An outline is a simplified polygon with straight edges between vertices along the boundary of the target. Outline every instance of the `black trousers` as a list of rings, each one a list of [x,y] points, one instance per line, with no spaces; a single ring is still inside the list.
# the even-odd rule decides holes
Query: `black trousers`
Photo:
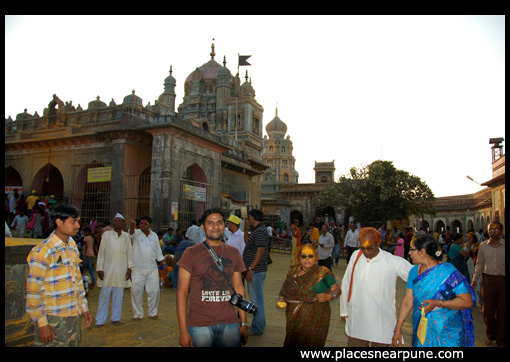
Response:
[[[330,257],[329,257],[325,259],[319,259],[318,264],[320,266],[324,266],[328,268],[328,269],[332,271],[331,265],[332,259],[331,255]]]

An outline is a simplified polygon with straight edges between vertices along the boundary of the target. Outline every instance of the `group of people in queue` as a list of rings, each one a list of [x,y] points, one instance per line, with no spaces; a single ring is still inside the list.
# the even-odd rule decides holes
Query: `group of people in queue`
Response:
[[[306,243],[299,247],[281,289],[278,306],[286,310],[286,333],[284,346],[324,346],[328,332],[331,314],[329,302],[340,297],[340,315],[344,321],[349,347],[402,345],[402,324],[413,311],[413,346],[473,346],[474,339],[471,309],[477,299],[471,284],[452,264],[439,262],[438,243],[429,235],[417,235],[412,239],[410,253],[414,267],[407,261],[381,249],[381,235],[375,228],[362,228],[359,234],[360,249],[353,252],[340,286],[329,267],[319,265],[318,248]],[[224,241],[224,233],[229,224],[240,225],[240,219],[232,214],[229,218],[220,208],[205,210],[201,221],[206,240],[186,248],[177,264],[180,268],[177,286],[177,312],[181,346],[237,346],[248,341],[249,335],[263,333],[265,325],[263,286],[269,261],[268,238],[261,210],[251,210],[245,223],[243,252]],[[27,282],[27,311],[35,323],[35,343],[40,346],[61,345],[77,345],[79,340],[78,314],[84,314],[86,327],[91,326],[94,318],[88,309],[81,273],[78,268],[79,251],[72,237],[79,230],[79,214],[77,208],[60,204],[50,218],[56,230],[45,240],[33,248],[27,259],[29,266]],[[130,220],[129,231],[124,231],[126,220],[118,213],[114,219],[113,229],[104,233],[98,255],[97,266],[101,291],[95,325],[103,326],[107,318],[110,296],[112,300],[112,324],[119,325],[124,289],[131,283],[131,295],[135,321],[144,317],[142,304],[144,289],[148,295],[149,317],[157,319],[159,292],[158,264],[164,261],[158,237],[151,229],[152,219],[143,216],[136,230],[136,221]],[[502,279],[504,296],[504,241],[501,237],[502,227],[498,222],[489,226],[490,241],[481,246],[476,266],[475,279],[483,274],[484,288],[500,288]],[[488,340],[504,344],[504,298],[503,305],[495,304],[497,318],[488,329]],[[398,277],[407,282],[407,289],[397,318],[395,303],[396,281]],[[488,265],[493,254],[503,262],[503,275],[498,275],[501,269]],[[232,226],[230,239],[235,242],[239,230]],[[248,331],[247,313],[253,313],[252,327]],[[455,295],[449,300],[440,292],[447,289]],[[245,283],[252,301],[245,300]]]

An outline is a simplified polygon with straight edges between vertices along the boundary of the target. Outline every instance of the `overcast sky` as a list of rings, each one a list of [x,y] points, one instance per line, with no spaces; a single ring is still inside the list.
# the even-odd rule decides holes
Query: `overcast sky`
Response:
[[[113,98],[118,105],[133,89],[143,100],[143,105],[152,104],[164,90],[163,83],[172,64],[177,84],[176,108],[183,100],[185,78],[196,68],[210,60],[211,44],[214,37],[216,61],[221,64],[225,55],[231,74],[237,73],[237,54],[250,55],[251,66],[239,67],[242,81],[247,70],[256,94],[256,99],[264,108],[263,127],[274,118],[277,106],[279,118],[286,123],[292,141],[300,183],[314,183],[314,162],[335,161],[337,179],[352,167],[361,167],[379,159],[392,161],[396,167],[419,177],[440,197],[478,192],[482,187],[467,179],[466,174],[481,184],[492,177],[490,138],[505,137],[505,16],[5,16],[5,116],[14,118],[26,108],[29,113],[42,115],[55,93],[64,102],[69,101],[84,108],[99,95],[107,105]]]

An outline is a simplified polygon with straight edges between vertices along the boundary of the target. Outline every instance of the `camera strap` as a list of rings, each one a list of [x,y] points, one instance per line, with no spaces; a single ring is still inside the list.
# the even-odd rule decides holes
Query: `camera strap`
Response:
[[[221,260],[207,242],[208,241],[203,241],[203,243],[202,243],[206,249],[207,249],[213,260],[222,274],[224,275],[227,282],[235,294],[237,294],[236,290],[235,289],[232,285],[227,274],[225,273],[223,264],[222,264]]]

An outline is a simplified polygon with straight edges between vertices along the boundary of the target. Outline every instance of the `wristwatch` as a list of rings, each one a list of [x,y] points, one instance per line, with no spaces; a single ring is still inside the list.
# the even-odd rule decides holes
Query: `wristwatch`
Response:
[[[248,270],[253,270],[251,271],[255,270],[250,266],[249,265]]]
[[[249,327],[248,323],[241,323],[241,326],[244,326]]]

